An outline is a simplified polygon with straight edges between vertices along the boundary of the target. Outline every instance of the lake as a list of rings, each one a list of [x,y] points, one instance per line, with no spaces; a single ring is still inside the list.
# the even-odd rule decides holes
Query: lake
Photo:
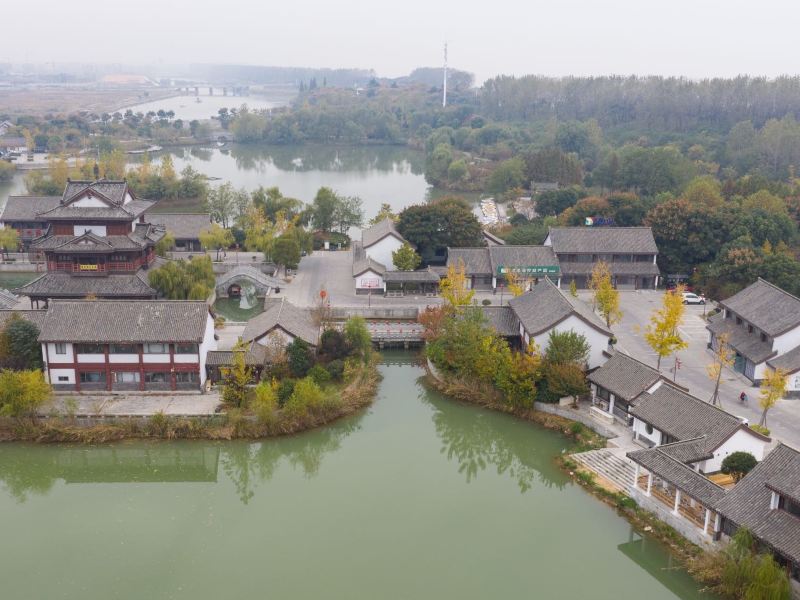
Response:
[[[121,113],[129,109],[135,113],[139,112],[146,113],[150,111],[157,112],[161,110],[175,112],[175,119],[181,119],[187,122],[193,120],[206,120],[217,116],[220,108],[237,109],[246,104],[250,110],[257,110],[270,109],[290,104],[297,94],[297,89],[292,86],[275,86],[269,90],[268,95],[224,96],[222,88],[214,88],[214,96],[208,96],[209,86],[200,86],[200,96],[194,96],[193,86],[191,95],[177,96],[124,107],[119,109]]]
[[[4,444],[0,450],[0,525],[5,543],[0,546],[4,598],[92,599],[182,599],[201,600],[268,598],[315,599],[468,599],[505,598],[652,600],[708,598],[657,542],[639,535],[614,510],[592,497],[554,466],[553,458],[570,445],[564,437],[510,417],[452,401],[423,387],[414,354],[385,353],[379,397],[365,412],[304,435],[259,442],[134,442],[94,446]]]

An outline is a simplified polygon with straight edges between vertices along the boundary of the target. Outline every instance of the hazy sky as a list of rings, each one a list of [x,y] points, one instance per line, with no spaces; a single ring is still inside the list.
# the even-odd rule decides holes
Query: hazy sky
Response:
[[[451,65],[474,72],[479,81],[499,73],[563,75],[608,74],[653,74],[684,75],[695,78],[746,73],[772,76],[800,71],[797,33],[800,5],[796,0],[674,0],[655,2],[651,0],[445,0],[125,0],[37,0],[30,2],[3,0],[0,9],[0,60],[41,62],[56,61],[144,63],[149,62],[177,63],[181,62],[234,63],[291,66],[374,68],[381,76],[406,75],[413,67],[441,65],[443,41],[449,41]]]

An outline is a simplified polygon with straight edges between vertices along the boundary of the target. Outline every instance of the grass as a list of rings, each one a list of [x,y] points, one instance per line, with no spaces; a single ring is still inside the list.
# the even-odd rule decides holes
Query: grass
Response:
[[[264,304],[263,299],[258,299],[254,307],[247,309],[243,309],[239,307],[239,299],[231,298],[218,298],[213,307],[215,312],[222,316],[229,322],[245,322],[264,311]]]
[[[162,199],[151,209],[147,213],[203,213],[207,212],[207,207],[202,198],[172,198],[170,199]]]
[[[25,285],[43,273],[29,272],[0,272],[0,288],[13,289]]]

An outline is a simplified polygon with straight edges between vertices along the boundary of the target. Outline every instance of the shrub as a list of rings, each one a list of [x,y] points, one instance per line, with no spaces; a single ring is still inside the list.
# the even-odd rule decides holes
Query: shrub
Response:
[[[339,381],[343,378],[345,362],[339,358],[328,363],[325,367],[332,380]]]
[[[283,407],[287,402],[293,393],[295,386],[295,380],[291,379],[285,379],[280,382],[277,388],[276,393],[279,406]]]
[[[148,424],[148,430],[151,435],[164,436],[167,432],[170,426],[170,418],[162,411],[158,411],[150,417]]]
[[[274,416],[274,412],[278,405],[278,398],[275,389],[271,383],[266,381],[262,381],[254,388],[253,393],[252,407],[260,422],[265,423],[272,421]]]
[[[297,381],[294,387],[294,390],[284,407],[286,414],[292,417],[303,417],[320,409],[324,403],[324,393],[314,380],[309,377]]]
[[[721,471],[732,476],[736,483],[757,465],[757,461],[751,453],[742,451],[737,451],[727,456],[722,462]]]
[[[46,382],[41,372],[37,370],[20,371],[2,370],[0,374],[0,415],[18,417],[31,416],[50,398],[51,388]]]
[[[307,376],[314,380],[318,385],[323,386],[331,381],[331,376],[327,370],[323,366],[319,365],[316,365],[310,369]]]
[[[749,427],[754,431],[761,434],[765,436],[769,436],[770,434],[770,429],[764,426],[757,424],[751,424]]]
[[[313,359],[310,347],[305,341],[300,338],[296,338],[287,346],[286,351],[288,360],[289,370],[294,377],[305,377],[309,370],[313,364]]]
[[[336,329],[326,329],[321,335],[320,340],[319,353],[327,359],[332,360],[340,359],[345,357],[349,354],[350,349],[343,333]]]
[[[362,358],[364,362],[368,362],[372,347],[371,344],[371,338],[365,320],[361,317],[351,317],[346,322],[344,328],[344,334],[348,344],[354,353]]]
[[[537,399],[542,402],[553,403],[557,402],[560,398],[568,396],[579,396],[589,391],[584,372],[576,364],[555,364],[549,363],[544,366],[544,377],[539,386]]]
[[[491,300],[489,299],[485,299],[480,303],[484,306],[488,306],[491,305]]]
[[[570,426],[570,433],[575,436],[579,435],[583,432],[584,428],[584,427],[581,423],[577,422],[573,422]]]

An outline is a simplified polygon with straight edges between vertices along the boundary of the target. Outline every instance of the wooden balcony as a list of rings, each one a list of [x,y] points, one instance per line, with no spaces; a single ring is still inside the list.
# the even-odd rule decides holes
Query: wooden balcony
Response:
[[[682,491],[678,509],[679,514],[700,529],[703,530],[705,523],[705,507],[695,500],[692,507],[692,498]],[[665,491],[660,481],[655,475],[651,489],[651,497],[660,502],[672,512],[675,507],[675,487],[669,484]],[[648,475],[640,475],[636,483],[637,488],[646,492]]]

